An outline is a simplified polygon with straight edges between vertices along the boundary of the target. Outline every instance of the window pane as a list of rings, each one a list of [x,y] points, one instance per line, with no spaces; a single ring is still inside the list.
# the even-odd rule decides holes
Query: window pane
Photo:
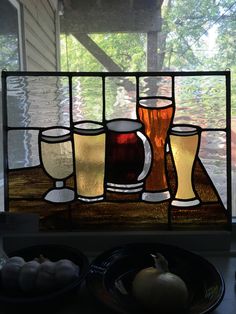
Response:
[[[1,0],[0,3],[0,69],[15,70],[19,70],[20,66],[19,53],[19,40],[18,33],[19,35],[18,24],[18,13],[16,8],[7,0]]]
[[[20,70],[19,38],[18,19],[18,12],[16,8],[7,0],[1,0],[0,3],[0,70],[5,69],[15,71]],[[3,203],[4,194],[3,189],[3,164],[2,129],[2,103],[1,84],[0,85],[0,201],[2,205]],[[0,207],[0,211],[4,210],[3,205]],[[1,83],[1,77],[0,82]]]
[[[8,124],[12,127],[48,127],[56,125],[58,126],[63,125],[68,126],[69,122],[69,96],[68,91],[69,87],[68,78],[62,77],[49,77],[43,76],[29,77],[8,77],[8,89],[7,93],[8,99]]]
[[[103,114],[102,91],[102,82],[101,78],[97,77],[74,77],[72,81],[73,89],[73,122],[78,122],[84,120],[90,120],[94,121],[101,122],[103,118]]]
[[[205,76],[203,77],[176,77],[176,110],[174,122],[177,123],[192,123],[200,126],[204,128],[226,128],[226,115],[225,104],[226,100],[225,93],[225,77],[211,77]]]

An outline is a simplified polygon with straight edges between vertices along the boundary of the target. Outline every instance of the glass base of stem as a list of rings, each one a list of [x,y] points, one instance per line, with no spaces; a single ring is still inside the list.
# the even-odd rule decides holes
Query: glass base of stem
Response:
[[[172,206],[181,207],[188,207],[195,206],[199,204],[200,204],[200,200],[198,199],[192,199],[190,200],[173,200],[171,203]]]
[[[161,202],[169,199],[170,198],[170,194],[169,191],[163,191],[159,192],[143,192],[142,195],[142,200],[148,202]]]
[[[69,188],[56,188],[51,190],[45,195],[44,199],[51,202],[56,203],[63,203],[70,202],[74,200],[75,195],[73,190]]]

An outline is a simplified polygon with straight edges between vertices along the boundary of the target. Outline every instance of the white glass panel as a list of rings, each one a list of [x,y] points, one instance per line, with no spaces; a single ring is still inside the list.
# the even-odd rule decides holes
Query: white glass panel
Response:
[[[8,132],[8,163],[9,169],[13,169],[29,167],[36,166],[40,164],[39,158],[38,143],[38,130],[13,130]]]
[[[62,77],[51,77],[37,76],[35,77],[8,77],[8,120],[8,125],[12,127],[39,127],[62,126],[69,126],[69,103],[68,82],[68,78]]]
[[[171,77],[166,76],[164,77],[146,77],[140,78],[140,95],[141,97],[148,96],[160,96],[171,97],[172,95],[172,82]]]
[[[226,113],[225,104],[226,100],[225,93],[225,78],[222,76],[215,76],[211,77],[207,76],[199,76],[195,77],[176,77],[176,109],[174,123],[189,123],[198,125],[204,128],[224,128],[226,125]]]
[[[136,119],[137,115],[136,114],[136,82],[135,77],[108,77],[106,80],[106,119],[108,120],[120,118],[125,118]]]
[[[74,77],[72,81],[73,89],[73,122],[78,122],[84,120],[89,120],[101,122],[103,118],[103,114],[102,91],[102,79],[99,77]]]
[[[216,188],[221,199],[227,209],[227,192],[226,169],[226,136],[225,132],[208,132],[202,132],[201,137],[201,144],[199,154],[199,156],[205,168],[213,183]]]

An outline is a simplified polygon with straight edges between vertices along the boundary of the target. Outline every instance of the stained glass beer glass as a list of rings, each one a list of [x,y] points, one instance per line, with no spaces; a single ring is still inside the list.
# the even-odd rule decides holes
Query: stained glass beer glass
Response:
[[[115,119],[109,121],[107,124],[107,140],[106,153],[107,157],[106,160],[107,164],[106,167],[107,183],[106,181],[107,191],[122,193],[137,193],[143,191],[144,180],[149,171],[151,163],[151,147],[148,139],[143,132],[143,124],[137,120],[127,119]]]
[[[173,206],[184,207],[194,206],[198,205],[200,201],[197,196],[194,187],[194,178],[193,176],[194,166],[198,153],[200,142],[200,127],[191,125],[176,125],[171,128],[170,134],[170,142],[173,159],[176,172],[177,176],[177,190],[174,198],[171,203]]]
[[[39,132],[39,147],[41,163],[45,171],[54,181],[55,187],[49,190],[45,195],[45,200],[56,203],[60,203],[69,202],[74,200],[74,192],[72,188],[65,187],[65,180],[71,176],[73,171],[72,144],[70,130],[66,128],[60,127],[53,127]]]
[[[166,200],[170,198],[170,194],[167,180],[166,171],[166,159],[167,141],[167,137],[168,131],[173,119],[174,111],[174,106],[171,99],[166,97],[158,97],[154,98],[146,99],[140,101],[138,107],[138,115],[140,119],[143,123],[145,127],[145,133],[149,139],[151,143],[153,154],[152,159],[152,163],[150,172],[146,179],[145,186],[145,190],[142,195],[142,200],[149,202],[160,202]]]
[[[104,128],[102,124],[97,122],[81,122],[74,125],[74,136],[73,134],[74,142],[75,170],[76,172],[76,184],[77,198],[82,201],[87,202],[95,202],[100,201],[104,199],[104,185],[105,163],[105,133]]]

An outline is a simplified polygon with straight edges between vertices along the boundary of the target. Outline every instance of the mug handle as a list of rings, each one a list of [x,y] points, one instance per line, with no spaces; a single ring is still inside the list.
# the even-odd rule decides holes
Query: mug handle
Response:
[[[137,132],[137,136],[142,140],[144,148],[144,158],[145,156],[144,162],[144,166],[142,171],[138,177],[138,181],[140,181],[144,179],[147,175],[150,169],[152,160],[152,151],[151,146],[148,139],[142,132],[138,131]]]

